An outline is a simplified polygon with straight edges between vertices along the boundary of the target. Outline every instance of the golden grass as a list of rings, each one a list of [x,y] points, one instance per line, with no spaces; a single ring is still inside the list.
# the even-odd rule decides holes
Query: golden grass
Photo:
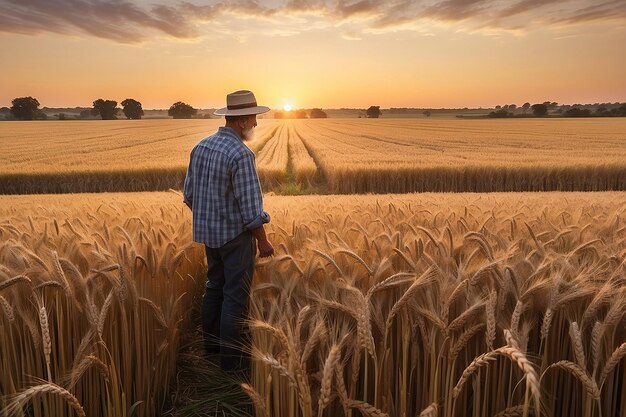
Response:
[[[244,387],[262,416],[400,416],[427,415],[450,416],[538,415],[618,416],[626,397],[624,362],[626,337],[624,329],[626,266],[626,193],[496,193],[492,194],[429,194],[411,195],[266,197],[266,208],[273,216],[267,232],[277,251],[275,258],[258,261],[251,304],[254,366],[252,382]],[[42,415],[63,415],[79,404],[88,416],[125,415],[138,400],[137,415],[157,415],[174,371],[178,334],[185,326],[190,306],[199,302],[204,275],[202,248],[183,249],[190,239],[189,215],[176,194],[0,197],[0,304],[0,356],[0,406],[18,409],[26,400]],[[50,342],[50,372],[46,363],[48,335]],[[29,395],[38,389],[59,395]],[[176,304],[178,295],[188,293]]]

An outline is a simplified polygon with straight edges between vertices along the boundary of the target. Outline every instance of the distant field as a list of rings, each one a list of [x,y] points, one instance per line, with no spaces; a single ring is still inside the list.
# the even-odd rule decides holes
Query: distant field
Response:
[[[383,119],[259,120],[255,141],[249,144],[256,153],[261,180],[265,190],[296,192],[373,193],[424,191],[475,191],[626,190],[626,118],[614,119],[537,119],[527,120]],[[22,193],[161,190],[181,187],[191,149],[199,140],[215,131],[224,120],[142,120],[135,121],[7,122],[0,124],[0,194]]]

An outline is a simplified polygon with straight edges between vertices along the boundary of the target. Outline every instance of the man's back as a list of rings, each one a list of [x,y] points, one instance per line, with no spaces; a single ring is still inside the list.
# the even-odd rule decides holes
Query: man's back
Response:
[[[220,127],[216,133],[200,141],[192,151],[184,189],[185,200],[193,207],[193,239],[210,247],[220,247],[250,227],[265,221],[262,205],[262,194],[256,170],[254,153],[246,146],[234,130],[228,127]]]

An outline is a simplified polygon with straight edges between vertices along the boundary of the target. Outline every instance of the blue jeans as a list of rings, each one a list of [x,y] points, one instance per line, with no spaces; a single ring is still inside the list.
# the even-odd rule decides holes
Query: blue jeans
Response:
[[[254,270],[256,251],[256,241],[250,232],[246,231],[219,248],[212,248],[206,247],[206,253],[208,264],[207,280],[202,307],[202,323],[205,348],[208,354],[220,354],[221,368],[227,372],[241,372],[245,374],[249,373],[250,363],[249,354],[245,353],[250,341],[249,331],[245,321],[248,317],[248,308],[251,283]]]

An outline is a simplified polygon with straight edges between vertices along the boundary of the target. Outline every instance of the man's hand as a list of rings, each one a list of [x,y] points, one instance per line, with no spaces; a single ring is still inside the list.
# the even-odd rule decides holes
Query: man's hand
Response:
[[[257,242],[258,242],[259,255],[262,259],[263,258],[275,255],[274,254],[274,249],[270,242],[266,239],[262,240],[258,240]]]
[[[272,256],[274,253],[274,249],[268,240],[264,228],[262,224],[260,227],[251,230],[252,235],[256,238],[258,246],[259,254],[261,258]]]

